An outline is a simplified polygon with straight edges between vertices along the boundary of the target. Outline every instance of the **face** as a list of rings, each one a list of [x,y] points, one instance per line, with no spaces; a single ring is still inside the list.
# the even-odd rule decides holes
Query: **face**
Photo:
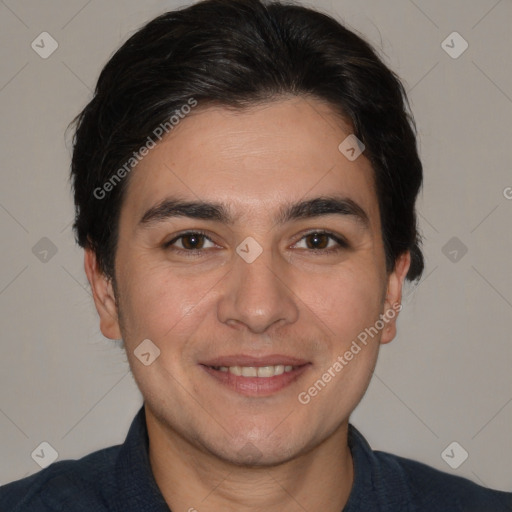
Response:
[[[405,254],[391,273],[387,272],[372,168],[363,154],[352,162],[337,148],[352,131],[326,105],[314,99],[292,98],[237,112],[218,107],[198,110],[181,122],[132,172],[120,216],[119,239],[116,256],[117,305],[110,282],[98,271],[92,252],[86,252],[86,271],[91,282],[104,336],[123,339],[131,368],[145,400],[147,412],[165,429],[206,453],[230,462],[247,462],[247,442],[256,447],[260,464],[276,464],[307,452],[347,425],[348,417],[366,390],[378,353],[379,343],[390,341],[395,335],[396,307],[409,260]],[[161,352],[149,366],[142,363],[134,352],[144,339]]]

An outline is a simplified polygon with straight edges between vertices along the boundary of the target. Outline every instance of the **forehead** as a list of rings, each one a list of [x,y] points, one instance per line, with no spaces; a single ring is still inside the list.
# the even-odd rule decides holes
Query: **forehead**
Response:
[[[228,204],[230,211],[242,221],[254,213],[261,219],[287,204],[305,199],[336,194],[346,197],[362,207],[371,219],[379,214],[372,167],[363,154],[352,162],[340,151],[339,146],[352,132],[350,125],[346,123],[327,105],[317,100],[296,97],[281,100],[240,111],[236,111],[218,106],[201,109],[201,105],[187,117],[138,163],[130,177],[122,213],[136,223],[147,209],[171,196],[194,200]]]

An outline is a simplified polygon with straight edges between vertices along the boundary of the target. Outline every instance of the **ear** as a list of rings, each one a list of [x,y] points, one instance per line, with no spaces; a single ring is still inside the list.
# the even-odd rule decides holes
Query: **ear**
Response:
[[[91,287],[96,308],[100,318],[100,329],[103,335],[110,339],[122,339],[119,325],[117,305],[115,296],[111,280],[102,272],[98,266],[96,255],[94,251],[90,249],[85,249],[84,262],[85,272]]]
[[[404,281],[410,266],[411,260],[410,252],[409,251],[400,255],[396,261],[394,270],[388,275],[388,283],[384,311],[383,313],[385,317],[386,325],[383,330],[380,342],[384,344],[391,342],[396,335],[396,324],[399,312],[401,308],[402,292]]]

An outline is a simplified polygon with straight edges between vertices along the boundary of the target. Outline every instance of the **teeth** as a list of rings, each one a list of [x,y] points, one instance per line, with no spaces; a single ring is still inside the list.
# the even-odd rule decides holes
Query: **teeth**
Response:
[[[234,366],[228,368],[229,372],[237,376],[241,376],[242,374],[242,370],[240,366]]]
[[[290,366],[285,367],[284,365],[277,365],[275,366],[274,367],[274,375],[282,375],[280,374],[284,373],[285,369],[288,368],[287,372],[292,370],[292,367]]]
[[[280,365],[278,367],[274,366],[270,366],[260,367],[257,368],[257,376],[260,377],[271,377],[273,376],[282,374],[284,370],[284,366]]]
[[[239,366],[225,367],[227,366],[213,367],[216,369],[223,372],[228,372],[236,376],[251,377],[267,378],[280,375],[286,372],[290,372],[293,370],[293,366],[289,365],[274,365],[276,366],[252,367],[243,367]]]
[[[257,369],[254,367],[242,367],[241,370],[241,375],[244,377],[257,377],[258,373]]]

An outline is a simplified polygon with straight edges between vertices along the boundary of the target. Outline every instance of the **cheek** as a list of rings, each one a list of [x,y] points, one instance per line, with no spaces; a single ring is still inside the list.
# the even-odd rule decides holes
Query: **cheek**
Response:
[[[310,380],[302,390],[301,405],[307,400],[310,414],[324,418],[324,428],[336,425],[340,416],[347,417],[360,401],[368,386],[378,355],[380,332],[376,335],[370,335],[369,330],[379,318],[382,311],[382,282],[377,274],[368,269],[366,273],[357,272],[345,272],[331,277],[310,290],[308,307],[314,312],[317,324],[329,334],[319,349],[326,352],[319,354],[317,369]]]
[[[348,268],[337,274],[333,274],[320,280],[313,286],[307,286],[299,296],[309,298],[304,301],[315,314],[325,325],[334,336],[337,344],[349,342],[356,337],[360,332],[374,323],[381,312],[383,302],[384,286],[379,276],[370,266],[363,271]]]
[[[173,353],[181,344],[185,344],[206,314],[206,308],[212,308],[211,298],[214,294],[215,287],[225,271],[197,274],[189,272],[184,275],[165,264],[147,265],[140,260],[136,260],[125,266],[123,274],[125,278],[121,291],[123,320],[122,330],[126,345],[133,345],[148,337],[161,348],[162,352],[172,341]]]
[[[155,395],[155,400],[161,400],[162,383],[177,382],[187,382],[187,372],[193,361],[194,346],[191,336],[205,315],[204,306],[200,301],[208,289],[207,282],[200,283],[199,279],[179,279],[171,271],[160,268],[141,265],[127,268],[127,275],[131,276],[124,281],[122,291],[122,317],[121,330],[133,373],[145,396]],[[156,360],[148,366],[138,363],[136,351],[142,340],[150,339],[160,352]]]

